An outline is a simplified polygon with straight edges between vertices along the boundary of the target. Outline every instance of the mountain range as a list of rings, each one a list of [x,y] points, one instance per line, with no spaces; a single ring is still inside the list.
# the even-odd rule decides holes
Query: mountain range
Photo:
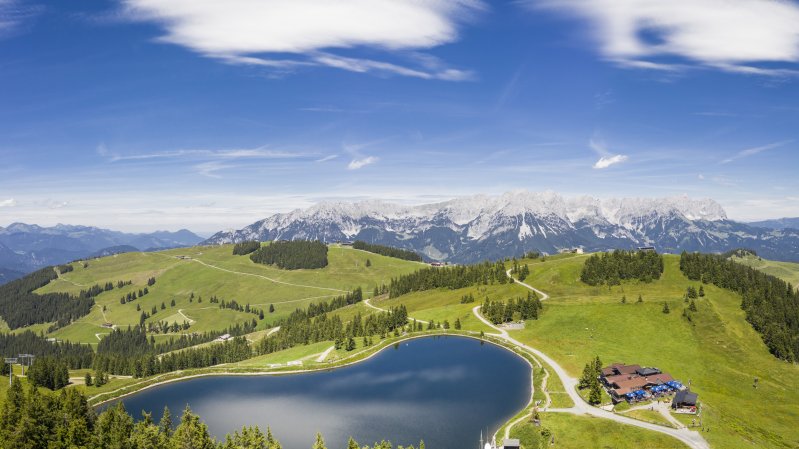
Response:
[[[145,234],[133,234],[85,226],[58,225],[49,227],[20,223],[14,223],[6,227],[0,227],[0,284],[26,273],[45,266],[59,264],[78,259],[131,251],[159,249],[194,245],[202,241],[202,238],[185,229],[174,232],[162,231]]]
[[[712,199],[693,199],[688,197],[599,199],[586,196],[567,198],[553,192],[533,192],[521,191],[494,196],[476,195],[438,203],[410,206],[372,200],[359,202],[324,202],[311,207],[273,215],[239,230],[221,231],[202,244],[219,244],[253,240],[278,240],[311,239],[329,242],[359,240],[413,250],[430,260],[467,263],[518,255],[531,250],[553,253],[578,248],[588,251],[651,246],[662,252],[698,251],[721,252],[740,247],[752,249],[764,257],[777,260],[799,261],[799,230],[790,228],[769,228],[730,220],[722,207]]]

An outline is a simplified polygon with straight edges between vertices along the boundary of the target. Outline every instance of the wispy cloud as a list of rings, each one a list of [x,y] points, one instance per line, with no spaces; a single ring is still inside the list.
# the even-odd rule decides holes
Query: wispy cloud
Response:
[[[355,72],[374,72],[422,78],[460,81],[471,77],[470,72],[449,67],[439,62],[425,61],[412,52],[436,47],[457,40],[459,25],[486,7],[481,0],[431,0],[422,2],[387,0],[274,0],[270,1],[240,0],[123,0],[126,14],[132,19],[160,23],[166,32],[159,40],[185,47],[205,56],[219,59],[227,63],[252,65],[288,70],[306,66],[327,66]],[[408,65],[382,61],[340,56],[330,50],[366,47],[409,59]]]
[[[97,148],[97,153],[101,156],[106,157],[110,162],[133,161],[156,159],[201,158],[226,160],[243,159],[289,159],[313,157],[317,154],[285,151],[281,150],[273,150],[266,147],[261,147],[253,149],[224,149],[220,150],[198,149],[183,149],[144,153],[126,154],[122,154],[111,152],[104,144],[100,144]]]
[[[378,162],[379,158],[374,156],[368,156],[363,158],[357,159],[353,159],[348,165],[348,170],[357,170],[362,168],[368,165],[374,164],[374,163]]]
[[[313,162],[321,163],[325,162],[338,158],[339,155],[335,154],[331,154],[333,155],[329,155],[316,160]]]
[[[230,164],[226,164],[222,162],[218,161],[211,161],[202,163],[193,166],[197,174],[208,177],[213,178],[221,178],[221,176],[216,172],[226,169],[234,168],[235,166]]]
[[[592,32],[604,57],[622,66],[655,70],[678,71],[693,67],[700,67],[736,73],[782,77],[799,75],[794,64],[799,63],[799,29],[795,26],[799,21],[799,4],[787,1],[738,0],[679,0],[662,2],[647,0],[527,0],[528,5],[558,10],[587,19],[592,25]],[[773,66],[775,62],[789,65],[786,67]],[[765,62],[773,63],[767,67],[757,65]]]
[[[0,0],[0,37],[14,32],[27,20],[41,13],[43,9],[41,5],[25,4],[16,0]]]
[[[612,154],[607,148],[606,144],[601,140],[595,137],[594,137],[589,140],[589,147],[600,156],[599,160],[593,165],[593,169],[604,169],[617,164],[623,163],[629,159],[628,155],[618,154]]]
[[[728,158],[721,161],[721,164],[727,164],[743,158],[749,157],[760,153],[786,145],[793,141],[787,140],[789,141],[782,141],[760,146],[745,149],[738,152],[734,155]]]
[[[8,198],[10,199],[0,200],[0,207],[13,207],[17,205],[16,199],[12,198]]]

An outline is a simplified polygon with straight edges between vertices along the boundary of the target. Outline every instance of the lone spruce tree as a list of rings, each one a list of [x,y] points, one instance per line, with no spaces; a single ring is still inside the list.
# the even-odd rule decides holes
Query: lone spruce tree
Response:
[[[321,434],[322,433],[318,433],[317,432],[315,441],[311,449],[327,449],[323,438]]]

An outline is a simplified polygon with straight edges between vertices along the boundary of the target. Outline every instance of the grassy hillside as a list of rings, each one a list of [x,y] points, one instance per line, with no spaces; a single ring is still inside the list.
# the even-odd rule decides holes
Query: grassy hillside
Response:
[[[705,284],[706,297],[697,300],[698,312],[692,314],[691,322],[681,316],[684,306],[682,296],[689,285],[697,285],[684,277],[679,269],[679,256],[665,256],[666,268],[661,280],[648,284],[629,283],[611,288],[586,286],[578,280],[584,256],[550,259],[546,262],[530,261],[532,273],[526,282],[550,293],[542,318],[529,324],[525,330],[512,332],[513,336],[548,353],[574,376],[579,376],[586,361],[598,354],[605,363],[618,361],[658,367],[687,383],[697,392],[704,407],[703,424],[711,430],[703,435],[715,447],[797,447],[799,441],[799,379],[799,367],[780,361],[769,354],[760,337],[744,319],[739,296]],[[671,314],[662,314],[663,302],[669,302]],[[759,379],[758,388],[753,387],[755,377]],[[623,295],[627,297],[626,305],[620,302]],[[640,293],[644,303],[636,302]]]
[[[731,257],[735,262],[743,264],[780,278],[789,283],[795,286],[799,286],[799,263],[774,261],[763,259],[759,257],[750,255],[745,257]]]
[[[108,282],[133,281],[131,285],[105,292],[96,297],[97,304],[90,314],[50,335],[59,339],[95,344],[110,330],[102,327],[103,323],[125,326],[138,324],[141,312],[136,310],[137,306],[149,313],[154,305],[158,312],[147,321],[191,322],[190,333],[224,329],[235,324],[251,321],[256,315],[220,308],[208,300],[213,296],[264,309],[266,316],[259,324],[259,329],[266,329],[271,322],[311,303],[329,299],[361,286],[368,296],[376,285],[389,281],[391,277],[417,270],[420,264],[337,246],[331,246],[328,253],[329,265],[323,269],[301,270],[285,270],[252,262],[249,256],[232,256],[232,244],[214,247],[196,247],[148,253],[126,253],[88,261],[86,269],[82,263],[73,263],[74,271],[67,273],[36,292],[62,291],[76,293],[89,286]],[[123,305],[119,297],[144,288],[151,277],[156,277],[156,284],[149,287],[149,294]],[[46,330],[47,324],[30,327],[37,331]],[[269,305],[274,305],[275,313],[268,314]],[[168,338],[169,334],[156,334],[156,338]]]

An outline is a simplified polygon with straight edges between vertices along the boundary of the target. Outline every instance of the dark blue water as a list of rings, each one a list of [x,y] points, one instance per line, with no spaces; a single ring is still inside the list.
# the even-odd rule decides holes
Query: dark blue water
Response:
[[[311,446],[316,431],[322,432],[330,449],[344,449],[348,437],[352,436],[362,445],[385,439],[397,444],[417,446],[421,438],[429,449],[476,449],[481,430],[492,433],[529,402],[531,369],[524,360],[502,348],[463,337],[433,337],[408,341],[387,349],[367,361],[348,367],[324,372],[279,376],[226,376],[199,378],[156,387],[122,399],[128,411],[138,417],[141,410],[151,411],[158,420],[165,405],[169,407],[175,421],[187,404],[207,423],[212,433],[219,439],[244,425],[270,426],[285,449],[306,449]]]

